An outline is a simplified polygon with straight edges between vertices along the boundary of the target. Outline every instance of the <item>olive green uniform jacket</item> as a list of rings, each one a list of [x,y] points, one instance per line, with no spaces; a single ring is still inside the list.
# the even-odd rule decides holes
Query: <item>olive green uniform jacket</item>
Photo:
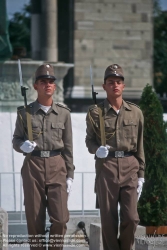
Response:
[[[73,178],[74,172],[73,157],[72,134],[71,118],[70,114],[69,109],[62,105],[58,103],[57,104],[53,103],[47,114],[40,108],[39,104],[36,100],[35,102],[29,104],[31,111],[31,119],[33,134],[33,141],[35,141],[37,145],[34,150],[47,150],[45,151],[54,150],[62,150],[61,154],[65,161],[67,172],[67,177]],[[24,142],[26,140],[28,140],[27,131],[27,125],[25,108],[23,107],[18,109],[18,113],[16,123],[16,125],[13,137],[13,148],[18,152],[23,153],[20,147]]]
[[[139,163],[138,177],[144,177],[145,160],[143,144],[143,138],[144,120],[142,112],[139,107],[134,104],[129,102],[123,101],[122,105],[118,114],[116,112],[106,98],[102,103],[98,104],[98,106],[102,107],[104,118],[105,129],[106,139],[106,144],[110,146],[110,151],[120,151],[133,152]],[[89,109],[86,119],[87,124],[86,137],[86,145],[90,153],[95,154],[97,149],[101,146],[100,129],[99,115],[97,105],[92,105]]]

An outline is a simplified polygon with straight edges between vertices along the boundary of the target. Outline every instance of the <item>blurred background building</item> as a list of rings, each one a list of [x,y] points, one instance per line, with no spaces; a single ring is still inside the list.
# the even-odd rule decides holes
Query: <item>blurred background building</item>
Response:
[[[64,93],[65,103],[71,107],[72,111],[86,111],[88,106],[92,103],[91,99],[90,76],[90,65],[92,66],[95,89],[98,93],[97,97],[99,101],[106,97],[102,87],[104,71],[107,66],[114,63],[120,64],[124,70],[126,88],[124,92],[124,98],[133,101],[137,103],[141,95],[142,90],[146,83],[153,84],[153,0],[148,0],[144,1],[140,0],[121,0],[117,1],[113,0],[106,0],[102,1],[96,0],[51,0],[30,0],[32,1],[22,1],[27,4],[20,16],[16,15],[13,19],[13,23],[19,20],[25,28],[24,33],[26,33],[26,40],[17,40],[12,34],[11,41],[14,45],[13,52],[13,58],[17,58],[16,54],[22,49],[26,51],[24,58],[28,57],[34,60],[40,60],[54,62],[74,63],[75,67],[70,69],[64,80]],[[14,27],[11,22],[9,30],[14,31]],[[7,6],[10,7],[11,1],[7,0]],[[22,31],[19,28],[18,35]]]

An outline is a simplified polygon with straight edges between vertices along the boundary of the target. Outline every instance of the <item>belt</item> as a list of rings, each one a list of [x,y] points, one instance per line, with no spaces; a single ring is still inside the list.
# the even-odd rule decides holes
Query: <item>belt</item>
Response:
[[[35,156],[42,157],[46,158],[51,157],[58,155],[62,154],[61,153],[61,151],[59,150],[43,151],[39,151],[36,150],[32,151],[31,156]]]
[[[116,151],[109,151],[108,157],[109,156],[119,158],[124,157],[128,157],[134,155],[134,153],[132,152]]]

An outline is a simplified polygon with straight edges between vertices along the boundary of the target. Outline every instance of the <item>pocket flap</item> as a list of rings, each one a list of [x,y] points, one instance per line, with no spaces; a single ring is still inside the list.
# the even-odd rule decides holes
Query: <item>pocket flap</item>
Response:
[[[134,120],[130,119],[127,120],[126,118],[124,121],[124,125],[127,126],[136,126],[137,124],[138,123]]]
[[[104,121],[105,122],[105,126],[106,128],[110,128],[115,129],[116,128],[116,124],[115,123],[117,122],[111,119],[109,119]]]
[[[62,123],[53,123],[53,121],[51,125],[53,129],[54,128],[59,129],[64,129],[64,124]]]
[[[34,120],[32,120],[32,127],[35,128],[39,128],[39,122]]]

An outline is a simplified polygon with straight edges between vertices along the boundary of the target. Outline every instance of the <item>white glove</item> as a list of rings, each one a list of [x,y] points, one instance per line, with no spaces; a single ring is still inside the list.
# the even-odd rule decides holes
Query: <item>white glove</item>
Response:
[[[67,193],[70,194],[73,181],[73,179],[69,177],[68,177],[66,181],[67,185]]]
[[[21,150],[26,153],[29,153],[33,151],[37,144],[33,141],[34,142],[30,142],[29,140],[26,140],[20,147]]]
[[[138,183],[137,187],[138,199],[139,201],[139,197],[140,198],[143,186],[144,181],[145,182],[144,178],[138,178]]]
[[[100,158],[106,158],[109,152],[109,150],[110,146],[106,145],[107,146],[101,146],[97,149],[96,154],[97,157]]]

